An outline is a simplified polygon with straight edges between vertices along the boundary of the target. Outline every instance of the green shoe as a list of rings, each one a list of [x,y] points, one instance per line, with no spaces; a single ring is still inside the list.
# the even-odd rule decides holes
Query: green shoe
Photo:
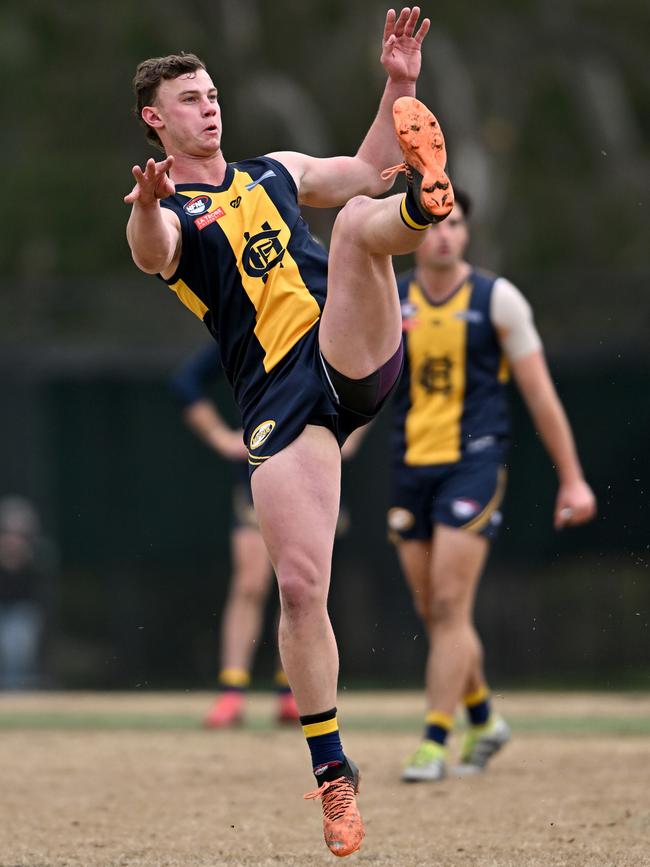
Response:
[[[426,782],[442,780],[446,775],[446,764],[447,748],[433,741],[424,740],[413,754],[407,758],[401,777],[402,781],[409,782]]]
[[[460,763],[454,770],[455,775],[469,775],[484,770],[489,760],[510,740],[511,730],[503,718],[494,714],[485,726],[473,726],[465,734],[462,745]]]

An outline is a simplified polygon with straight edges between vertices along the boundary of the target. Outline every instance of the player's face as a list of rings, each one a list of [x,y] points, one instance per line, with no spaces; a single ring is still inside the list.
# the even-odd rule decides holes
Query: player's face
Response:
[[[469,238],[468,227],[461,207],[457,203],[446,219],[427,230],[425,238],[415,253],[417,263],[422,266],[437,269],[443,269],[452,267],[462,260]]]
[[[156,128],[168,154],[184,153],[193,156],[211,156],[220,150],[222,129],[220,107],[218,101],[217,90],[208,73],[201,68],[194,72],[185,74],[170,80],[163,80],[158,89],[155,102],[155,109],[163,125]]]

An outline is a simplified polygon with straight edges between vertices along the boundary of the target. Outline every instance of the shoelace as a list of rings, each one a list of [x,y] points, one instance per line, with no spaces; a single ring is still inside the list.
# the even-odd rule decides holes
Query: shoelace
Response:
[[[409,166],[406,163],[402,163],[386,169],[382,171],[380,176],[382,180],[389,180],[399,173],[402,172],[406,173],[407,178],[410,182],[412,178],[412,174]]]
[[[322,797],[323,812],[325,817],[328,821],[336,821],[344,815],[348,807],[354,800],[354,787],[353,782],[348,778],[343,776],[332,781],[325,781],[317,790],[305,794],[303,798],[307,800]],[[331,792],[326,798],[325,795],[329,791]]]

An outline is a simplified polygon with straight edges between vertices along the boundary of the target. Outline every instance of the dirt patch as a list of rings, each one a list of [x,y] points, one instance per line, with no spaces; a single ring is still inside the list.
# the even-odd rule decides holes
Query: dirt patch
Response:
[[[0,867],[216,867],[220,865],[332,865],[334,861],[322,843],[319,806],[300,797],[314,785],[301,732],[268,728],[221,733],[186,730],[105,731],[7,729],[0,734]],[[500,867],[647,866],[650,817],[647,770],[650,765],[650,739],[639,737],[566,736],[517,732],[515,698],[506,699],[517,735],[485,775],[470,779],[451,779],[435,785],[405,785],[398,782],[401,760],[417,742],[418,732],[368,731],[343,723],[344,745],[363,770],[360,803],[368,834],[362,850],[346,862],[373,865],[426,865]],[[56,705],[62,711],[78,711],[78,702],[93,702],[94,710],[202,714],[207,696],[187,696],[46,696],[1,698],[0,712]],[[419,711],[420,696],[345,696],[342,704],[351,721],[355,714]],[[546,696],[520,696],[526,714],[550,714],[553,704]],[[574,714],[585,715],[602,701],[601,696],[575,703]],[[254,698],[252,711],[261,718],[272,710],[268,698]],[[607,712],[623,713],[620,700],[606,703]],[[563,713],[571,703],[568,697],[560,703]]]

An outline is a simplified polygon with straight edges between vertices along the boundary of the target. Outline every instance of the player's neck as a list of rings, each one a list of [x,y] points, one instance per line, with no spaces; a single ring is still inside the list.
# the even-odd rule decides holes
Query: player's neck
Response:
[[[224,181],[227,165],[220,148],[217,153],[209,156],[197,156],[181,153],[174,154],[174,163],[171,173],[172,180],[176,183],[202,183],[217,187]]]
[[[428,297],[435,302],[443,301],[457,289],[468,277],[471,271],[471,266],[464,260],[443,268],[438,268],[422,265],[417,265],[415,274],[417,282]]]

